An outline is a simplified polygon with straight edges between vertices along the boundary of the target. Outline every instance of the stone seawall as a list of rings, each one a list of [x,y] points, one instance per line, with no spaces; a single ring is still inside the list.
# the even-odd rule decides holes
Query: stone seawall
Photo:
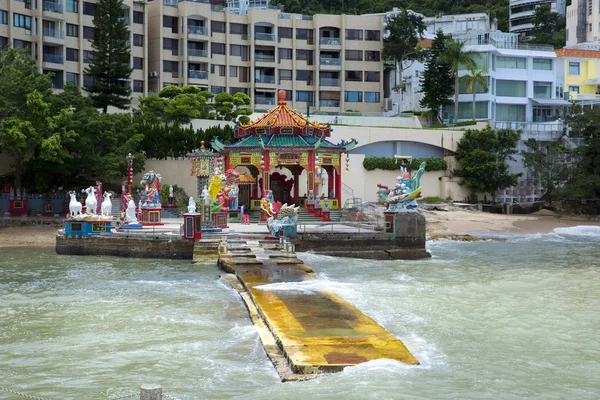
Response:
[[[183,259],[192,260],[193,256],[194,242],[180,239],[164,239],[146,238],[93,236],[89,237],[68,237],[57,235],[56,240],[56,250],[57,254],[66,255],[100,255],[121,257],[144,258]]]

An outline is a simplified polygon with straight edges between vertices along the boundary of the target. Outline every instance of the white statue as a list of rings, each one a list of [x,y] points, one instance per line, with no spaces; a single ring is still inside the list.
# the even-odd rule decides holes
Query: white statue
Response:
[[[196,213],[196,203],[192,196],[191,198],[190,196],[188,204],[188,213]]]
[[[141,213],[142,206],[142,203],[141,198],[138,203],[138,209]]]
[[[112,212],[112,206],[111,197],[112,193],[110,192],[105,192],[103,197],[105,198],[101,204],[101,215],[104,216],[111,216]]]
[[[95,194],[98,190],[92,186],[91,185],[88,189],[84,189],[87,194],[86,201],[85,200],[86,208],[86,214],[91,215],[96,215],[97,201]]]
[[[76,192],[72,191],[69,191],[70,200],[69,205],[69,213],[71,217],[78,215],[81,215],[82,207],[81,203],[76,199]]]
[[[268,190],[266,191],[265,200],[269,203],[273,203],[275,202],[274,197],[272,190]]]
[[[307,200],[307,204],[315,204],[315,199],[314,192],[311,190],[310,189]]]
[[[129,198],[128,205],[126,211],[126,222],[129,224],[137,224],[138,222],[136,215],[136,207],[133,198]]]
[[[174,197],[173,191],[173,187],[171,184],[169,187],[169,197],[172,197],[170,198]]]
[[[323,209],[321,210],[326,211],[330,211],[329,204],[329,200],[326,196],[323,201]]]
[[[206,185],[205,184],[201,195],[202,197],[204,205],[205,204],[210,204],[210,197],[209,192]]]

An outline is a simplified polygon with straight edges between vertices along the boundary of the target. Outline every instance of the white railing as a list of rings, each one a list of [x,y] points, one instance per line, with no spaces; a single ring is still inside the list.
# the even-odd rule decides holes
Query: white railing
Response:
[[[275,60],[275,56],[268,55],[262,54],[255,54],[254,58],[258,61],[263,61],[274,62]]]
[[[194,79],[208,79],[208,71],[194,70],[190,70],[192,69],[188,70],[188,77]]]
[[[43,4],[43,10],[45,11],[49,11],[58,13],[62,13],[63,9],[62,4],[55,2],[48,1],[44,1]]]
[[[320,65],[325,65],[340,66],[341,64],[341,59],[337,58],[320,58]]]
[[[274,105],[275,103],[275,98],[270,97],[256,96],[255,97],[255,104],[259,104]]]
[[[276,39],[275,34],[269,33],[262,33],[258,32],[256,33],[255,34],[255,40],[270,41],[275,41]]]
[[[192,25],[188,25],[188,33],[200,35],[208,35],[208,29],[207,27]]]
[[[261,83],[274,84],[275,82],[275,76],[261,76],[263,77],[256,78],[255,82],[257,83]]]
[[[320,44],[329,45],[341,45],[341,41],[340,38],[320,38]]]
[[[64,31],[56,29],[51,29],[45,28],[43,31],[43,35],[46,37],[50,37],[57,38],[61,39],[64,38]]]
[[[168,6],[177,7],[178,3],[178,0],[163,0],[163,5]]]
[[[330,78],[320,78],[320,86],[326,86],[335,87],[339,87],[340,85],[340,79]]]
[[[188,51],[188,56],[204,57],[208,57],[208,50],[198,49],[189,48]]]

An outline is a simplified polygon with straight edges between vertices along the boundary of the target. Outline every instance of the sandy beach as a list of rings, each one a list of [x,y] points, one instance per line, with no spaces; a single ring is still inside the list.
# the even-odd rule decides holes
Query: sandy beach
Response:
[[[570,227],[580,225],[593,225],[600,226],[600,219],[593,220],[581,218],[559,217],[548,211],[543,210],[537,213],[526,215],[504,215],[450,208],[446,211],[428,210],[424,211],[427,219],[427,234],[432,235],[471,234],[525,234],[548,233],[558,227]],[[46,248],[55,246],[56,227],[44,225],[9,227],[0,229],[0,247],[17,247]]]

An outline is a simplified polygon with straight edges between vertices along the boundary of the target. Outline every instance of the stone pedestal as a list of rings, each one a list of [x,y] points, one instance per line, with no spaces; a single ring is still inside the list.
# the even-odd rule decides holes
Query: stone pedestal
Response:
[[[228,212],[218,212],[216,213],[212,213],[213,222],[214,226],[221,229],[228,228]]]
[[[411,247],[425,247],[426,235],[426,220],[424,216],[417,212],[384,212],[384,218],[385,222],[384,227],[384,232],[390,235],[392,238],[403,242]]]
[[[147,207],[149,208],[142,208],[141,219],[140,223],[144,226],[160,226],[165,225],[161,221],[161,212],[162,208],[153,208]]]
[[[325,222],[331,222],[330,213],[330,211],[322,211],[322,221]]]
[[[306,211],[311,214],[314,214],[315,212],[315,204],[307,203],[306,204]]]
[[[318,218],[321,218],[322,216],[322,208],[318,207],[315,207],[314,210],[314,216]]]
[[[184,220],[184,225],[183,229],[184,233],[184,239],[187,240],[193,240],[193,241],[201,239],[202,223],[202,215],[197,213],[187,213],[183,214]]]

